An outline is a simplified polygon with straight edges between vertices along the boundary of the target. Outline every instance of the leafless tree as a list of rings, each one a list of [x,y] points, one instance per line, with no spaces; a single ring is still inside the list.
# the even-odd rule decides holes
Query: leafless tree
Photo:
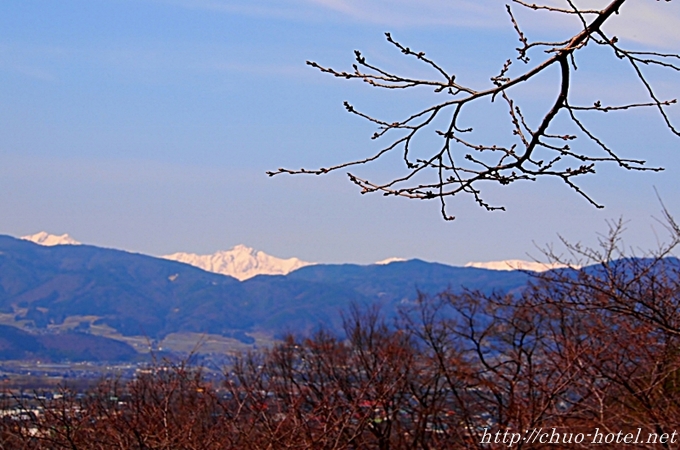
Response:
[[[12,415],[4,417],[0,423],[0,449],[102,449],[186,449],[199,450],[235,448],[232,440],[231,415],[225,410],[225,406],[215,387],[203,379],[200,369],[189,367],[182,363],[159,362],[128,383],[122,383],[115,379],[104,380],[96,388],[80,393],[64,387],[52,398],[36,396],[32,398],[17,397],[4,411],[13,411]]]
[[[628,259],[602,260],[599,265],[577,270],[565,269],[540,276],[520,294],[486,295],[479,292],[443,293],[433,298],[422,297],[418,307],[405,316],[406,326],[423,346],[418,358],[441,382],[438,391],[451,415],[437,415],[447,431],[438,448],[502,448],[482,444],[484,432],[554,429],[561,434],[592,433],[595,428],[607,433],[642,431],[642,435],[670,433],[680,426],[680,356],[677,330],[680,278],[678,260],[661,258],[666,248],[644,260]],[[599,254],[619,254],[611,245],[618,245],[618,233],[616,228],[605,241],[605,251]],[[530,442],[518,442],[516,448],[543,448]],[[660,444],[643,442],[639,448],[659,448]],[[423,386],[434,388],[438,383],[422,379]],[[550,448],[573,448],[573,444],[564,444]]]
[[[244,360],[234,370],[235,382],[231,384],[234,398],[240,398],[239,407],[250,419],[241,421],[243,435],[252,436],[244,440],[253,448],[262,448],[273,444],[275,448],[335,449],[356,448],[374,448],[382,450],[413,447],[423,440],[422,432],[413,432],[414,417],[408,388],[416,379],[417,367],[415,350],[407,334],[391,330],[379,320],[379,315],[374,311],[360,312],[356,309],[346,321],[347,340],[341,340],[323,331],[308,339],[296,340],[291,337],[265,355],[264,359],[251,357]]]
[[[649,167],[643,159],[623,157],[592,131],[585,120],[588,114],[621,111],[647,107],[656,109],[672,135],[680,134],[669,118],[668,109],[677,100],[660,98],[645,72],[645,67],[655,67],[674,72],[680,71],[680,55],[652,51],[634,51],[622,46],[618,37],[605,34],[602,26],[624,10],[625,0],[613,0],[603,9],[584,9],[567,0],[564,7],[529,3],[522,0],[512,0],[512,6],[534,10],[535,14],[548,13],[573,17],[581,26],[579,33],[554,42],[531,41],[518,22],[510,5],[505,6],[520,43],[515,60],[508,59],[486,85],[474,86],[460,83],[454,74],[418,50],[411,49],[386,33],[387,41],[407,57],[413,57],[434,71],[436,78],[424,79],[397,74],[373,64],[359,51],[355,52],[356,60],[351,71],[338,70],[308,61],[310,66],[339,78],[360,80],[373,87],[393,90],[434,89],[438,101],[401,119],[384,119],[362,112],[345,101],[346,110],[378,126],[371,139],[389,141],[369,157],[321,168],[292,170],[284,168],[267,172],[271,176],[278,174],[323,174],[373,162],[395,152],[402,153],[406,171],[386,182],[374,182],[348,172],[349,179],[361,188],[361,194],[375,192],[414,199],[438,199],[441,204],[441,213],[447,221],[455,218],[447,212],[446,200],[458,194],[470,194],[480,206],[491,211],[505,209],[487,202],[480,188],[486,182],[508,185],[517,181],[553,177],[562,181],[596,207],[602,207],[577,185],[576,177],[594,173],[599,164],[612,163],[623,169],[639,171],[661,171],[662,167]],[[647,101],[608,105],[595,98],[590,105],[572,104],[572,74],[577,70],[576,55],[589,45],[610,48],[614,61],[621,60],[629,66],[646,94]],[[465,114],[470,104],[500,100],[507,106],[512,134],[502,142],[492,143],[474,133]],[[531,86],[539,75],[558,65],[556,84],[559,93],[546,111],[535,119],[525,115],[517,100],[518,88],[523,85]],[[416,137],[433,131],[443,142],[424,157],[412,156],[423,153],[416,143]],[[595,152],[588,145],[572,142],[579,137],[594,144]],[[564,116],[566,120],[557,123],[558,116]],[[522,68],[515,70],[517,60]]]

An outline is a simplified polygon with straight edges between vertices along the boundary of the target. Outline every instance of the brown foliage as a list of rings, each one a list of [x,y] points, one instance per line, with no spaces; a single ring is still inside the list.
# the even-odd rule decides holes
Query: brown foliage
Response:
[[[231,444],[229,417],[214,388],[203,381],[200,370],[188,368],[184,365],[163,364],[140,373],[134,381],[122,386],[115,380],[104,381],[95,390],[82,394],[63,388],[52,400],[39,399],[29,407],[29,401],[17,399],[18,410],[23,411],[23,420],[4,419],[2,448],[13,449],[115,449],[221,449]]]

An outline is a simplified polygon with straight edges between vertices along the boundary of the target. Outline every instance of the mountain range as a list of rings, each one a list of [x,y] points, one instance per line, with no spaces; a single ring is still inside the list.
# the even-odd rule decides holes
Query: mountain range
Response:
[[[242,281],[258,275],[285,275],[299,268],[319,263],[306,262],[296,258],[281,259],[241,244],[229,250],[221,251],[206,255],[200,255],[192,253],[179,252],[163,256],[161,258],[182,262],[210,272],[231,276]],[[540,272],[564,266],[560,265],[513,259],[509,260],[484,262],[469,262],[463,267],[472,267],[493,270],[509,271],[514,270],[525,270]],[[54,235],[42,231],[35,234],[21,237],[21,239],[47,246],[64,245],[78,245],[82,244],[66,234],[60,235]],[[391,257],[374,263],[380,265],[406,261],[404,258]]]
[[[242,281],[260,274],[275,275],[285,275],[296,269],[313,264],[296,258],[283,259],[272,256],[244,245],[238,245],[229,250],[220,251],[207,255],[200,255],[192,253],[180,252],[162,256],[160,258],[177,261],[197,267],[210,272],[231,276]],[[82,243],[75,240],[67,234],[55,235],[42,231],[31,235],[23,236],[19,239],[30,241],[40,245],[48,246],[65,245],[81,245]]]
[[[72,238],[67,234],[59,235],[53,235],[43,231],[30,235],[21,237],[22,240],[26,240],[42,245],[46,246],[65,245],[79,245],[82,243],[77,241]]]
[[[402,261],[364,266],[351,264],[330,265],[318,264],[301,267],[285,275],[258,275],[241,281],[231,276],[209,272],[182,262],[88,245],[39,245],[25,239],[0,236],[0,325],[8,325],[36,335],[53,334],[56,340],[73,333],[95,335],[132,344],[147,340],[162,342],[176,336],[204,334],[250,345],[265,339],[277,338],[288,332],[307,333],[322,325],[338,332],[342,327],[342,313],[352,305],[379,305],[388,317],[414,302],[420,292],[433,294],[449,289],[457,291],[464,287],[489,292],[493,290],[509,291],[523,288],[530,275],[520,271],[498,271],[467,267],[455,267],[416,260]]]
[[[241,281],[263,274],[272,275],[285,275],[297,269],[314,264],[302,261],[297,258],[282,259],[271,256],[261,251],[258,251],[244,245],[238,245],[230,250],[217,252],[210,255],[199,255],[191,253],[175,253],[161,258],[182,262],[210,272],[231,276]]]
[[[536,272],[543,272],[549,270],[567,267],[563,264],[555,263],[544,263],[540,262],[511,259],[511,260],[483,262],[470,262],[464,265],[464,267],[472,267],[493,270],[511,271],[516,270],[522,270]]]

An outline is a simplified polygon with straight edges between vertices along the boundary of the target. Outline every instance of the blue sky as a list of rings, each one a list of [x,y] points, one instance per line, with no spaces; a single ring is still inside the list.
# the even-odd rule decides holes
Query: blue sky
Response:
[[[0,233],[18,236],[44,230],[55,234],[68,233],[82,242],[159,255],[182,251],[209,253],[242,243],[281,257],[296,256],[307,261],[367,263],[393,256],[463,264],[467,262],[540,256],[536,248],[558,241],[558,233],[572,241],[594,243],[609,219],[628,219],[627,243],[636,250],[653,248],[664,230],[653,218],[660,216],[655,186],[671,212],[680,215],[680,139],[671,135],[652,111],[594,117],[589,121],[607,141],[624,155],[643,158],[667,169],[659,174],[631,173],[607,167],[581,181],[585,189],[607,208],[598,211],[557,180],[522,183],[503,189],[488,187],[488,199],[506,206],[507,212],[487,213],[465,197],[449,202],[456,221],[443,222],[436,203],[360,195],[344,174],[267,178],[265,170],[325,166],[374,153],[373,126],[345,113],[341,103],[346,99],[364,111],[395,120],[433,99],[429,91],[377,93],[361,83],[333,79],[303,64],[308,58],[340,69],[350,69],[356,48],[377,63],[414,75],[431,76],[427,69],[406,60],[383,41],[385,30],[412,47],[423,50],[470,84],[484,87],[518,45],[502,2],[451,0],[96,0],[25,1],[0,3],[0,218]],[[630,46],[669,52],[680,51],[680,3],[647,1],[626,5],[608,28]],[[593,49],[579,57],[574,102],[640,100],[642,91],[628,69],[605,52]],[[517,12],[530,37],[568,36],[579,24],[544,14]],[[522,107],[537,114],[556,91],[555,80],[548,74],[522,95]],[[680,78],[658,71],[649,72],[663,97],[677,96]],[[380,178],[402,170],[390,162],[356,171]],[[494,121],[481,128],[493,140],[499,132]],[[473,110],[470,120],[484,119],[487,109]],[[670,114],[680,125],[680,113]]]

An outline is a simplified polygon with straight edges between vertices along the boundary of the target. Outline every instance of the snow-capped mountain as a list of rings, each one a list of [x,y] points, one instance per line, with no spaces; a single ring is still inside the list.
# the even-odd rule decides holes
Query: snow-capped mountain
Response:
[[[32,235],[23,236],[19,239],[27,240],[33,242],[37,244],[46,246],[65,245],[80,245],[81,243],[71,238],[68,234],[64,234],[59,236],[50,234],[44,231],[42,231]]]
[[[509,260],[484,262],[470,262],[464,265],[467,267],[471,267],[492,270],[508,271],[519,270],[525,270],[537,272],[541,272],[553,269],[566,267],[565,265],[552,263],[543,263],[513,259]]]
[[[392,257],[373,263],[376,265],[386,265],[395,262],[402,262],[406,261],[406,259],[397,257]]]
[[[230,250],[217,252],[210,255],[199,255],[191,253],[178,253],[162,256],[162,258],[178,261],[195,266],[207,271],[231,276],[242,281],[261,274],[272,275],[285,275],[296,269],[313,264],[296,258],[281,259],[243,245],[238,245]]]
[[[270,275],[285,275],[299,268],[317,264],[300,260],[296,258],[283,259],[272,256],[244,245],[238,245],[229,250],[221,251],[208,255],[202,255],[180,252],[160,257],[188,264],[210,272],[228,275],[242,281],[261,274]],[[510,260],[483,262],[468,262],[464,267],[470,267],[502,271],[525,270],[537,272],[566,267],[563,265],[511,259]],[[63,245],[80,245],[81,243],[72,238],[67,234],[55,235],[42,231],[35,234],[21,237],[21,239],[30,241],[40,245],[48,246]],[[394,257],[375,262],[376,265],[385,265],[395,262],[407,261],[405,259]]]

